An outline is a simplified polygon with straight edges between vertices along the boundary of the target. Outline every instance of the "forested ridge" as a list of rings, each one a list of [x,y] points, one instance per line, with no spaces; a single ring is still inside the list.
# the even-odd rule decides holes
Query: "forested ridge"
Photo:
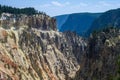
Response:
[[[32,7],[20,8],[12,7],[10,6],[0,5],[0,14],[5,13],[18,14],[24,14],[28,15],[41,14],[46,14],[43,12],[41,12],[37,10]]]

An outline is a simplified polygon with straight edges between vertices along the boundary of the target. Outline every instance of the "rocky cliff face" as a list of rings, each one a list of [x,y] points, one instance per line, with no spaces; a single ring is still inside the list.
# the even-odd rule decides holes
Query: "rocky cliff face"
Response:
[[[86,44],[82,38],[77,36],[76,34],[68,32],[64,33],[57,32],[55,24],[55,19],[48,17],[50,16],[42,15],[36,15],[32,16],[20,15],[4,14],[1,16],[0,25],[0,73],[0,79],[9,80],[68,80],[72,77],[74,77],[76,72],[80,69],[80,64],[79,66],[80,60],[80,55],[82,55],[86,46]]]
[[[7,13],[3,13],[1,16],[0,23],[3,28],[10,29],[11,27],[15,27],[15,29],[18,29],[22,26],[28,26],[30,29],[30,27],[39,29],[44,30],[57,30],[56,25],[56,20],[54,18],[50,18],[48,15],[44,14],[37,14],[32,16],[28,16],[23,14],[17,15]]]
[[[76,77],[72,80],[118,80],[120,79],[119,76],[120,76],[119,71],[120,67],[118,65],[117,60],[119,59],[120,53],[120,30],[116,28],[112,28],[110,29],[106,29],[98,33],[94,33],[89,40],[88,45],[88,47],[86,51],[87,51],[84,55],[81,62],[80,66],[81,66],[80,70],[77,72]],[[114,79],[113,79],[114,77],[116,78]],[[116,77],[114,76],[118,76]]]

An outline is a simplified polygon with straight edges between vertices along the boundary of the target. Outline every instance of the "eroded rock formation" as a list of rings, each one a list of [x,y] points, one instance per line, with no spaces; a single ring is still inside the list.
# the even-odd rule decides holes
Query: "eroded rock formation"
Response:
[[[98,33],[94,33],[89,40],[88,47],[86,51],[87,51],[84,55],[81,62],[80,66],[81,66],[80,70],[78,71],[74,79],[73,77],[73,80],[118,80],[120,79],[120,75],[119,71],[120,67],[119,67],[120,65],[118,60],[120,59],[120,29],[114,28],[109,29],[109,28],[107,29],[102,31]]]
[[[0,79],[17,80],[68,80],[73,77],[74,77],[76,72],[80,69],[80,64],[79,66],[80,60],[80,55],[82,55],[86,46],[86,44],[82,38],[77,36],[76,34],[70,32],[62,33],[58,32],[55,25],[55,19],[48,17],[50,16],[42,15],[37,15],[31,16],[21,15],[3,14],[0,21],[0,69]]]

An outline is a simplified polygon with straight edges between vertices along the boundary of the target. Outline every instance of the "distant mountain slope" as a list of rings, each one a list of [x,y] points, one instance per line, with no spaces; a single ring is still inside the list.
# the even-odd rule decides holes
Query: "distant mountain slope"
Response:
[[[63,15],[55,16],[55,17],[57,21],[57,27],[60,31],[62,25],[64,24],[69,16],[69,14],[65,14],[67,15]]]
[[[105,28],[107,27],[105,26],[112,27],[120,27],[120,8],[118,9],[110,10],[102,14],[99,18],[94,21],[92,25],[89,29],[87,33],[88,34],[89,34],[95,30],[99,30]]]
[[[101,13],[76,13],[72,14],[59,16],[56,17],[57,21],[57,24],[58,28],[61,32],[68,31],[74,31],[79,34],[79,35],[84,36],[84,33],[88,30],[91,25],[93,21],[101,15]]]

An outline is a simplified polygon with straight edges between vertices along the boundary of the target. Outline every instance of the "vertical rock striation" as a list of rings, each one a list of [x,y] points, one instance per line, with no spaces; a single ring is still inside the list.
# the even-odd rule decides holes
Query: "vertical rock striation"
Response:
[[[106,29],[98,33],[94,33],[92,37],[90,37],[87,50],[85,51],[87,51],[84,55],[82,61],[80,65],[81,67],[79,71],[77,73],[74,79],[72,80],[118,80],[120,79],[119,76],[120,76],[119,71],[120,67],[118,66],[120,66],[119,62],[120,56],[120,29],[114,28],[108,29],[110,28]]]
[[[85,41],[74,33],[69,32],[63,33],[58,32],[56,28],[56,23],[54,18],[50,18],[49,16],[45,15],[32,15],[34,16],[19,15],[7,14],[5,13],[1,15],[0,26],[0,77],[1,79],[16,80],[68,80],[73,77],[74,77],[76,72],[80,69],[80,57],[84,52],[86,45]]]

